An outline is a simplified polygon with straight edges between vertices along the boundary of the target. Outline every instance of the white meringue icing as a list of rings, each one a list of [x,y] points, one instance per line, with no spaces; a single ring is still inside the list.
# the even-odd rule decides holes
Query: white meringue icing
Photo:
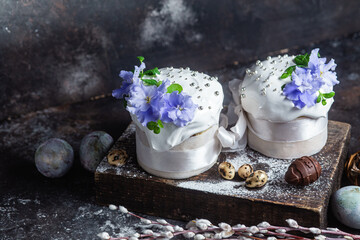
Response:
[[[288,122],[300,117],[317,118],[326,117],[329,110],[333,102],[333,98],[327,100],[327,104],[324,106],[320,103],[315,104],[315,106],[309,107],[306,106],[301,109],[296,108],[291,100],[288,100],[284,94],[283,96],[282,86],[291,81],[291,77],[284,79],[280,79],[280,77],[288,67],[295,65],[293,60],[296,56],[288,56],[286,55],[272,58],[270,57],[264,61],[257,61],[251,68],[247,70],[244,80],[240,89],[241,102],[243,109],[247,112],[252,114],[255,118],[262,119],[274,122]]]
[[[159,151],[167,151],[188,139],[193,135],[204,131],[215,125],[218,125],[224,96],[221,84],[217,80],[217,78],[211,77],[203,73],[192,71],[188,68],[185,69],[172,67],[159,69],[160,73],[154,79],[161,81],[168,79],[172,83],[180,84],[183,88],[183,92],[192,97],[192,100],[198,107],[195,112],[194,119],[184,127],[178,127],[172,123],[164,123],[164,127],[158,135],[148,129],[138,121],[136,115],[131,114],[132,119],[135,123],[146,135],[149,144],[152,149]]]

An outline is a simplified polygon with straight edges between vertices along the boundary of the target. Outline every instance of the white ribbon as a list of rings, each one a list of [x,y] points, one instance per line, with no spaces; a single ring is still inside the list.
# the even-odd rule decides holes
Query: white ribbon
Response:
[[[302,117],[289,122],[280,123],[276,122],[272,122],[267,120],[257,119],[247,112],[248,121],[249,119],[248,128],[260,138],[267,141],[276,142],[295,142],[307,140],[312,138],[318,135],[323,132],[327,127],[328,120],[327,116],[318,118],[317,119]]]
[[[202,134],[192,137],[188,140],[168,151],[158,151],[149,147],[145,134],[144,135],[138,127],[136,131],[136,145],[137,159],[140,166],[150,173],[157,176],[174,179],[182,179],[197,175],[209,169],[216,162],[221,149],[221,145],[215,135],[218,126],[213,126]]]
[[[236,151],[241,150],[245,148],[247,144],[247,136],[246,131],[247,125],[245,116],[241,106],[240,101],[239,88],[241,84],[241,80],[235,79],[229,82],[229,88],[232,94],[233,100],[228,106],[227,115],[221,114],[220,126],[218,130],[217,136],[219,140],[224,148],[222,151]],[[227,125],[233,125],[229,131],[225,129],[229,126]]]

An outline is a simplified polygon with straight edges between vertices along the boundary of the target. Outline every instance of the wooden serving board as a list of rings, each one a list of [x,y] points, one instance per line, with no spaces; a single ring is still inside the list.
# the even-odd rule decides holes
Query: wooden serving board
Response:
[[[265,221],[278,225],[284,225],[286,219],[290,218],[295,219],[304,226],[310,226],[327,227],[327,209],[331,193],[339,188],[350,137],[350,125],[342,122],[329,121],[328,142],[321,152],[314,156],[322,166],[322,174],[316,182],[306,187],[298,187],[287,184],[284,179],[285,173],[292,160],[275,159],[266,157],[255,151],[248,149],[238,152],[221,153],[217,163],[209,170],[201,175],[184,180],[170,180],[149,175],[139,167],[136,160],[135,139],[135,126],[131,124],[112,148],[125,150],[128,156],[126,164],[120,167],[111,166],[105,157],[97,169],[95,175],[96,199],[99,204],[116,204],[123,205],[132,211],[163,217],[188,221],[197,218],[206,218],[214,223],[225,222],[232,224],[255,224]],[[261,189],[247,189],[238,177],[231,181],[221,178],[217,171],[218,164],[223,161],[230,161],[236,168],[245,163],[250,163],[256,170],[261,169],[266,171],[269,177],[269,182]]]

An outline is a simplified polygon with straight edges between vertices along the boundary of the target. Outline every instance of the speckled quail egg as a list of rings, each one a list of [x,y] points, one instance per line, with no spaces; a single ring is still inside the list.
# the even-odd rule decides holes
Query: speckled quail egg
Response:
[[[257,170],[253,173],[247,178],[245,183],[246,187],[253,188],[257,188],[261,187],[265,185],[268,179],[268,177],[265,171],[261,170]]]
[[[247,179],[253,172],[253,167],[251,165],[247,164],[243,164],[238,170],[238,175],[243,179]]]
[[[221,176],[226,179],[229,180],[233,179],[235,176],[236,171],[234,167],[231,163],[227,162],[223,162],[219,164],[218,170]]]
[[[110,150],[107,156],[108,162],[110,164],[116,166],[121,166],[125,164],[128,157],[128,156],[125,150],[121,149],[114,149]]]
[[[37,149],[35,155],[35,164],[39,172],[43,175],[50,178],[56,178],[61,177],[67,173],[70,169],[73,164],[74,159],[74,155],[73,148],[65,141],[61,139],[57,138],[52,138],[41,144]]]

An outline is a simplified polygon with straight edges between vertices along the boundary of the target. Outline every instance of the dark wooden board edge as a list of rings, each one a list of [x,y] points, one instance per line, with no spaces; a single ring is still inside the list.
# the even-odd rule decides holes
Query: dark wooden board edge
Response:
[[[327,224],[321,212],[314,211],[313,209],[302,209],[284,205],[280,205],[275,202],[267,201],[255,201],[233,197],[221,196],[211,193],[205,193],[200,191],[180,188],[177,187],[171,188],[165,183],[140,179],[132,179],[120,176],[105,174],[95,174],[96,182],[98,186],[98,193],[96,197],[97,202],[104,205],[111,203],[125,206],[132,211],[150,215],[187,221],[197,218],[206,218],[214,223],[225,222],[232,224],[242,223],[251,224],[257,224],[262,221],[267,221],[277,225],[283,225],[285,220],[289,218],[296,219],[304,226],[316,226],[323,227]],[[282,211],[278,211],[281,207]]]
[[[172,185],[172,180],[166,181],[161,181],[161,179],[133,178],[126,177],[112,173],[95,172],[96,198],[97,203],[105,205],[111,203],[124,205],[133,211],[163,217],[177,219],[187,221],[196,218],[206,217],[215,222],[226,221],[234,224],[237,223],[256,224],[260,221],[265,220],[278,225],[284,224],[285,219],[292,218],[298,220],[300,224],[307,226],[313,226],[326,227],[327,223],[327,207],[331,194],[339,188],[345,161],[347,154],[347,148],[350,138],[350,124],[332,121],[336,130],[344,129],[344,139],[339,140],[336,144],[342,144],[339,147],[341,153],[338,157],[338,164],[337,168],[333,173],[332,191],[325,196],[325,205],[318,208],[301,208],[274,201],[267,201],[260,199],[242,199],[235,197],[221,196],[211,193],[205,193],[200,191],[180,188]],[[277,211],[279,207],[284,211]],[[169,183],[173,187],[169,189]],[[240,211],[237,207],[242,206]],[[132,188],[132,186],[137,186],[137,188]],[[146,198],[147,202],[142,200]],[[206,204],[203,203],[206,198]]]

